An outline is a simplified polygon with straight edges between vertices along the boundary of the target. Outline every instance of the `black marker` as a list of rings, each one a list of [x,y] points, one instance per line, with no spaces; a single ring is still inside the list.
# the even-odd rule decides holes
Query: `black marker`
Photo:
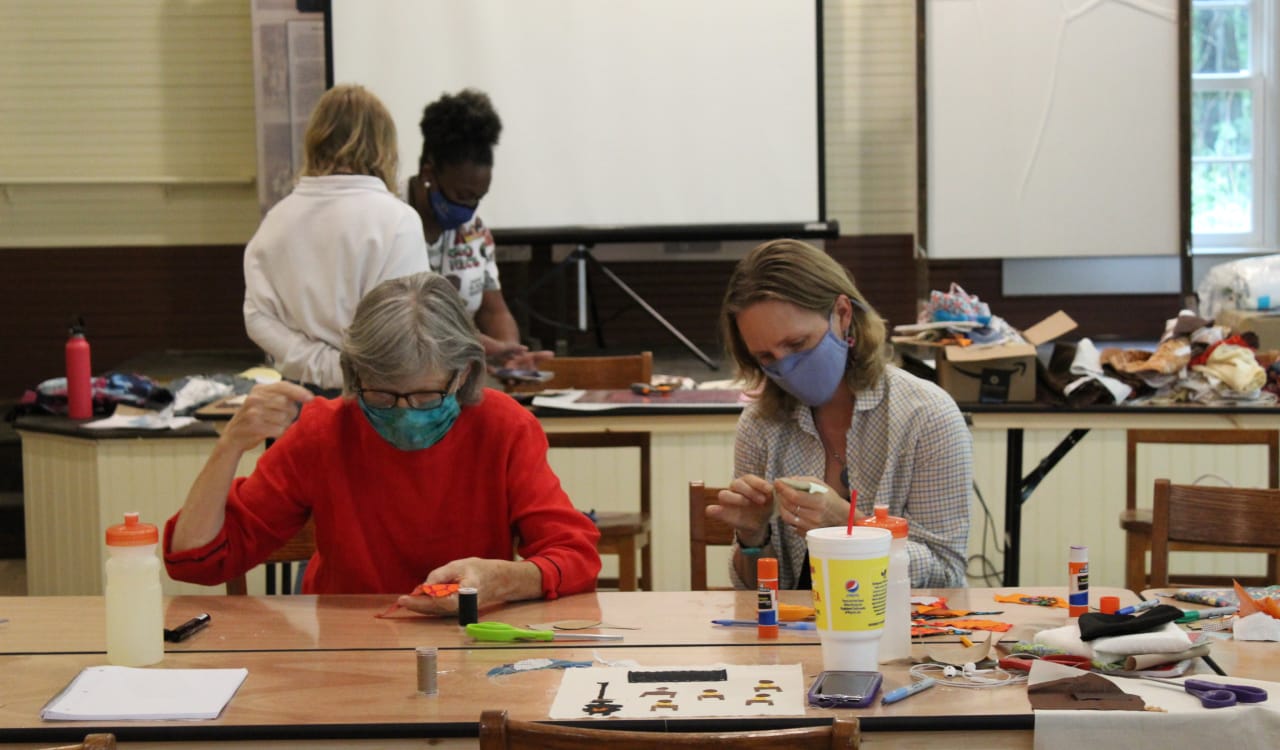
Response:
[[[205,612],[191,619],[174,629],[164,629],[164,641],[176,643],[184,641],[196,633],[208,626],[210,622],[210,615]]]

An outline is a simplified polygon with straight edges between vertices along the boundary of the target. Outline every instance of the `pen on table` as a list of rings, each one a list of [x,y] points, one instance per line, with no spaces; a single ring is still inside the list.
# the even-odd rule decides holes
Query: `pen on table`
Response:
[[[1182,616],[1175,620],[1176,623],[1187,623],[1200,620],[1226,616],[1236,614],[1239,608],[1235,606],[1228,606],[1199,610],[1188,610],[1184,611]]]
[[[894,689],[884,694],[882,701],[883,704],[889,704],[897,702],[923,691],[931,687],[936,683],[935,679],[927,677],[910,685]]]
[[[711,622],[716,625],[742,627],[757,627],[758,622],[754,620],[715,619]],[[779,622],[778,627],[782,629],[801,630],[816,630],[816,625],[812,622]]]
[[[1136,605],[1127,606],[1116,610],[1115,614],[1122,615],[1128,615],[1151,608],[1159,604],[1159,599],[1153,598],[1148,600],[1143,601]]]
[[[182,642],[209,625],[211,619],[209,613],[202,613],[175,628],[164,630],[164,640],[168,642]]]

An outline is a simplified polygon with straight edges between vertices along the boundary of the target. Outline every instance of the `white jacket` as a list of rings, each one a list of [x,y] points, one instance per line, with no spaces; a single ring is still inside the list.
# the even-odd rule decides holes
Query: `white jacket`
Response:
[[[421,221],[416,212],[390,192],[379,178],[365,175],[330,175],[321,177],[302,177],[292,192],[269,211],[246,249],[244,259],[245,288],[244,316],[248,336],[261,347],[284,377],[328,388],[340,388],[343,384],[338,359],[343,330],[352,322],[356,306],[363,295],[384,280],[429,270]]]

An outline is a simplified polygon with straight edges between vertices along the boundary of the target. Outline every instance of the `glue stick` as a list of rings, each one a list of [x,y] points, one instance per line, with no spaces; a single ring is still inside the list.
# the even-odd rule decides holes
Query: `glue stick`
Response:
[[[779,631],[778,620],[777,591],[778,587],[777,574],[778,567],[776,558],[760,558],[757,562],[758,608],[758,637],[762,639],[777,639]]]
[[[1069,580],[1068,601],[1070,618],[1076,618],[1088,612],[1089,603],[1088,582],[1088,558],[1087,547],[1073,545],[1070,549],[1068,566]]]

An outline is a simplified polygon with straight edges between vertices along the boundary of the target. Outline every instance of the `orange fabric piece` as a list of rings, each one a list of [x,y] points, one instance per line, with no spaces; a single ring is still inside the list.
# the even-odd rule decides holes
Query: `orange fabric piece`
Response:
[[[1272,597],[1267,597],[1260,600],[1253,599],[1239,583],[1233,580],[1233,585],[1239,600],[1239,607],[1238,616],[1243,617],[1259,612],[1263,612],[1276,619],[1280,619],[1280,601]]]
[[[994,599],[999,602],[1042,606],[1062,608],[1068,608],[1068,603],[1065,598],[1056,596],[1040,596],[1014,593],[1014,594],[995,595]]]
[[[424,596],[438,598],[456,594],[460,585],[456,583],[441,583],[439,584],[419,584],[410,592],[409,596]],[[376,615],[377,618],[386,618],[402,607],[397,601],[386,610]]]
[[[801,605],[785,604],[780,603],[778,606],[778,619],[783,622],[791,622],[802,621],[812,619],[817,615],[814,607]]]
[[[947,622],[947,626],[967,630],[978,630],[998,632],[1007,632],[1012,628],[1012,624],[999,621],[980,619],[964,619]]]

